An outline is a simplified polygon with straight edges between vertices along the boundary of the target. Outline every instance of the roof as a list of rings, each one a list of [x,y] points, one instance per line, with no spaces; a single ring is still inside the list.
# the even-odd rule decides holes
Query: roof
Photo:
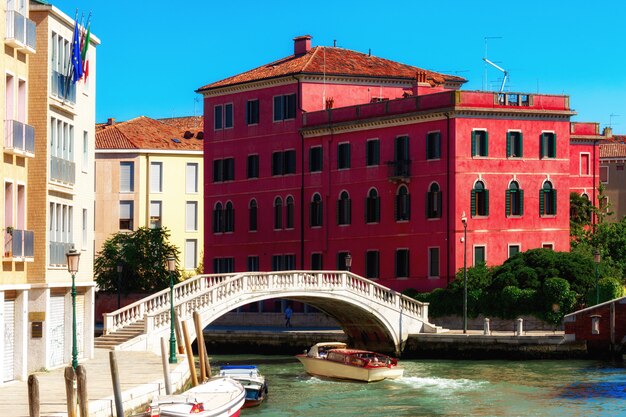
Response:
[[[141,116],[124,122],[97,124],[96,129],[96,150],[113,149],[135,149],[168,150],[177,151],[184,150],[203,151],[203,133],[202,116],[186,117],[157,120],[145,116]]]
[[[600,158],[626,158],[626,135],[613,135],[607,142],[600,144]]]
[[[462,77],[447,75],[431,71],[385,59],[342,48],[317,46],[312,48],[302,55],[292,55],[248,71],[204,86],[198,89],[198,92],[239,84],[279,77],[300,74],[311,74],[341,76],[352,76],[382,78],[397,78],[411,80],[416,79],[417,73],[425,73],[427,81],[434,85],[446,82],[463,83],[468,81]]]

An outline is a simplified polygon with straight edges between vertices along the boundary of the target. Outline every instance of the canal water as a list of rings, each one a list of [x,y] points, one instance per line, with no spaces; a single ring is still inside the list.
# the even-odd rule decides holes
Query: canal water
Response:
[[[221,364],[256,364],[269,381],[269,398],[261,407],[243,410],[242,416],[291,417],[310,417],[466,416],[626,416],[626,368],[621,364],[577,360],[547,361],[462,361],[440,360],[401,360],[405,370],[404,377],[398,380],[369,383],[345,382],[308,376],[295,358],[282,356],[217,355],[212,357],[212,365],[215,369]]]

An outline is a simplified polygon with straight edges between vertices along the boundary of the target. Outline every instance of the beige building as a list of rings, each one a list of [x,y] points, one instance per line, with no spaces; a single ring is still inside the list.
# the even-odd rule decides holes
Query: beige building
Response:
[[[619,221],[626,216],[626,135],[613,135],[607,142],[600,145],[600,180],[605,188],[605,193],[609,209],[613,214],[607,217],[607,221]]]
[[[65,253],[73,246],[81,253],[79,270],[76,276],[76,326],[78,359],[93,357],[93,305],[94,293],[93,270],[94,141],[96,62],[96,46],[100,43],[96,35],[91,35],[88,55],[90,75],[74,84],[65,82],[71,57],[70,50],[74,28],[74,20],[52,5],[38,1],[13,0],[7,2],[6,19],[0,19],[0,25],[7,23],[2,66],[5,70],[5,139],[3,145],[4,211],[3,215],[4,247],[0,291],[0,300],[2,304],[0,348],[2,382],[25,378],[30,371],[69,364],[72,358],[73,318],[71,289],[73,280],[67,270]]]
[[[96,128],[96,198],[95,237],[96,253],[111,235],[118,232],[136,230],[141,227],[166,227],[170,232],[170,242],[178,247],[181,252],[180,261],[183,268],[190,271],[198,266],[203,245],[203,125],[201,117],[188,117],[157,120],[142,116],[125,122],[117,123],[112,119]]]

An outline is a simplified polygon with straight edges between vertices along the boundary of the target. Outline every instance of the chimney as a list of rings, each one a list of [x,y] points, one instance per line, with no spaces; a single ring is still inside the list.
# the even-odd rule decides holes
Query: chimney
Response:
[[[303,35],[305,36],[300,36],[293,39],[294,41],[294,56],[300,56],[306,54],[311,48],[311,41],[312,37],[309,35]]]
[[[116,124],[114,123],[116,123],[115,118],[108,118],[107,123],[107,125],[111,126]]]
[[[605,127],[603,130],[603,136],[610,138],[613,136],[612,133],[612,128],[610,127]]]

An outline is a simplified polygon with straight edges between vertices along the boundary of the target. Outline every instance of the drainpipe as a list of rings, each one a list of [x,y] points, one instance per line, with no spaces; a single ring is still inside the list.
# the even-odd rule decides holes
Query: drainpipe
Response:
[[[305,194],[305,170],[304,163],[305,159],[304,156],[305,150],[304,137],[302,131],[303,118],[302,101],[302,87],[299,77],[291,76],[296,80],[298,85],[297,90],[297,104],[301,117],[301,127],[299,131],[301,142],[301,173],[300,196],[300,269],[304,271],[305,243],[305,225],[304,216]]]
[[[446,268],[447,284],[451,283],[450,282],[450,264],[451,244],[451,219],[452,213],[451,209],[450,188],[451,177],[450,179],[451,161],[452,159],[450,149],[450,114],[445,112],[447,126],[446,130],[447,148],[446,146],[447,154],[447,159],[446,186],[447,202],[448,212],[446,218],[447,242],[447,257]]]

